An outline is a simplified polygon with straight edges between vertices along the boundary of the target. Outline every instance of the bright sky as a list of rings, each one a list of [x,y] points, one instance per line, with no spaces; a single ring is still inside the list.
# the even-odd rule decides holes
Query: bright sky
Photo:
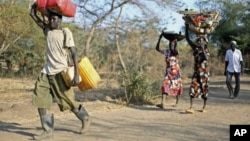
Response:
[[[182,26],[184,26],[184,20],[182,18],[183,15],[178,13],[174,11],[167,11],[167,12],[171,12],[173,17],[175,17],[176,21],[176,23],[172,23],[172,21],[169,21],[167,25],[161,28],[168,28],[165,30],[169,31],[173,31],[177,33],[180,31]],[[194,6],[194,4],[195,0],[180,0],[187,5],[183,7],[182,10],[187,9],[185,8],[191,9],[195,9]],[[126,16],[138,16],[138,14],[137,14],[135,9],[132,7],[128,7],[127,6],[126,11],[129,11],[124,13],[126,13]],[[170,17],[166,16],[166,10],[165,12],[160,12],[164,14],[160,17],[165,17],[167,18],[162,20],[169,20],[169,18]],[[107,0],[100,0],[97,2],[103,3]],[[82,22],[81,19],[82,18],[79,18],[79,22]],[[76,18],[78,19],[77,16]]]
[[[174,24],[168,24],[167,26],[167,30],[176,32],[177,33],[179,32],[182,26],[184,26],[184,20],[182,18],[183,15],[175,12],[173,12],[173,17],[174,15],[176,19],[176,23]],[[190,9],[195,9],[194,6],[194,0],[181,0],[188,6],[184,7],[183,6],[183,10],[187,8]]]

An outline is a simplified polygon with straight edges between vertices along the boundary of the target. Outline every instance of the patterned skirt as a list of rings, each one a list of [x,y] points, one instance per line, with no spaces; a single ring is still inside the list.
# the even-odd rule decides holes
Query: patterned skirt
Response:
[[[182,82],[180,72],[179,65],[177,64],[173,65],[172,67],[168,68],[167,67],[167,71],[163,82],[162,89],[162,94],[166,94],[172,96],[178,96],[182,94],[183,90]]]
[[[200,64],[196,64],[197,67],[196,68],[192,77],[192,81],[190,86],[189,95],[193,98],[200,98],[207,99],[208,95],[209,79],[209,66],[207,62],[208,61],[204,61]]]

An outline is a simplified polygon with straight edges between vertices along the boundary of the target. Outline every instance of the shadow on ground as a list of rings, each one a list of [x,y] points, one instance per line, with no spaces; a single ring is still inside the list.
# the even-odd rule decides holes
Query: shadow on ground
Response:
[[[18,134],[25,136],[31,137],[32,140],[34,135],[34,134],[30,132],[29,131],[29,130],[33,130],[32,128],[28,128],[22,127],[23,126],[17,123],[9,123],[1,121],[0,122],[0,131],[13,133]]]

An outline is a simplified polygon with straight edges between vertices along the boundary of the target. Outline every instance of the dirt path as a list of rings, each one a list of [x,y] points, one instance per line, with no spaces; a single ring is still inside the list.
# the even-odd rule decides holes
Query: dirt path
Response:
[[[240,94],[237,99],[229,99],[224,82],[225,77],[220,77],[212,78],[210,88],[210,93],[207,107],[208,113],[200,113],[203,104],[201,99],[194,100],[194,109],[196,110],[194,114],[186,114],[185,111],[189,106],[189,98],[187,95],[187,87],[184,91],[184,93],[181,97],[178,107],[173,107],[174,101],[173,97],[168,97],[167,102],[167,106],[165,110],[158,109],[154,105],[134,106],[126,107],[116,104],[114,100],[106,98],[102,92],[95,91],[82,94],[78,93],[78,98],[80,97],[82,101],[80,101],[88,110],[93,119],[93,121],[88,134],[84,135],[76,134],[80,126],[80,121],[70,112],[59,112],[55,104],[50,111],[54,113],[55,119],[55,129],[53,141],[77,141],[81,140],[90,141],[202,141],[229,141],[229,124],[250,124],[250,77],[245,75],[241,78],[242,82]],[[15,80],[1,78],[0,83],[2,87],[0,90],[0,141],[24,141],[33,140],[33,136],[41,133],[40,122],[36,109],[32,106],[30,98],[32,94],[33,83],[28,80],[21,79]]]

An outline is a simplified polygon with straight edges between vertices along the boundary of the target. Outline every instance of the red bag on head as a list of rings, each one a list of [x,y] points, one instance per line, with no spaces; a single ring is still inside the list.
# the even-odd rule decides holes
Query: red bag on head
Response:
[[[76,5],[71,1],[73,0],[37,0],[36,2],[38,6],[38,11],[42,12],[47,8],[51,10],[52,11],[67,17],[74,17],[76,12]]]
[[[38,0],[36,1],[37,9],[38,11],[42,12],[46,9],[47,1],[48,0]]]

